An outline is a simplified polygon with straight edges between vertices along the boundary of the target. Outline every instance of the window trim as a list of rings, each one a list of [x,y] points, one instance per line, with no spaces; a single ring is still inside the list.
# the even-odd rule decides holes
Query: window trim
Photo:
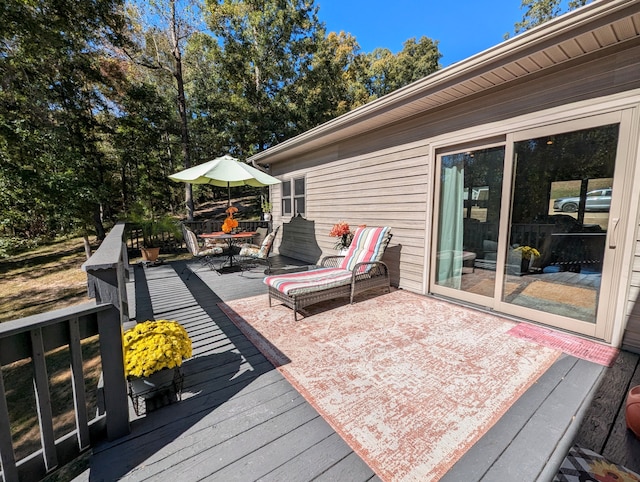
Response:
[[[306,176],[293,177],[283,181],[282,192],[281,213],[283,217],[289,216],[292,217],[299,215],[306,216]],[[296,211],[296,200],[300,199],[303,199],[303,204],[305,208],[303,212]],[[302,180],[303,192],[301,194],[296,195],[296,181]],[[285,185],[288,185],[289,189],[289,195],[285,195]],[[286,207],[287,203],[289,207],[288,211]]]

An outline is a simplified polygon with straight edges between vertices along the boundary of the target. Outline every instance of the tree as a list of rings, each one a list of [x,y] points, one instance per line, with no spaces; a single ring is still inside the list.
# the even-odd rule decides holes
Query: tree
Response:
[[[239,157],[247,156],[271,146],[300,132],[304,123],[304,115],[292,100],[299,96],[297,89],[311,68],[314,55],[325,33],[317,17],[317,9],[310,0],[244,0],[240,1],[224,0],[220,2],[209,0],[207,4],[208,10],[208,25],[219,42],[219,48],[211,50],[217,53],[215,63],[218,74],[213,91],[217,97],[215,101],[223,108],[215,114],[219,123],[225,122],[229,133],[230,151]]]
[[[368,96],[363,87],[358,81],[359,76],[357,60],[359,56],[359,46],[355,38],[351,34],[330,32],[323,40],[318,43],[318,48],[313,57],[310,70],[297,84],[292,96],[293,105],[299,106],[297,120],[299,130],[307,130],[345,113],[360,105],[366,103]]]
[[[199,4],[194,1],[166,0],[154,1],[137,1],[137,5],[142,15],[141,17],[154,24],[146,33],[144,55],[138,55],[134,57],[139,64],[152,69],[161,69],[169,73],[175,81],[176,91],[176,101],[180,122],[181,142],[184,168],[191,168],[191,158],[189,132],[189,112],[187,99],[185,93],[185,85],[183,65],[183,54],[186,44],[191,36],[196,32],[201,12]],[[186,182],[185,187],[185,202],[187,209],[187,220],[193,220],[194,207],[192,185]]]
[[[517,34],[535,27],[566,12],[562,8],[562,0],[522,0],[521,9],[526,9],[522,21],[516,23],[514,33]],[[573,10],[588,3],[588,0],[569,0],[567,12]]]
[[[438,42],[423,36],[418,42],[413,38],[409,39],[404,43],[402,51],[394,55],[387,49],[377,49],[361,58],[361,70],[363,77],[361,81],[368,91],[370,100],[380,97],[422,78],[440,69],[439,60],[442,56],[438,49]]]
[[[173,92],[168,92],[152,79],[141,79],[130,76],[128,84],[119,101],[121,112],[109,120],[110,134],[105,140],[103,149],[109,151],[118,169],[120,185],[116,189],[120,199],[119,208],[121,212],[129,213],[132,205],[143,204],[149,212],[160,212],[173,211],[178,199],[171,183],[167,182],[167,176],[177,170],[174,152],[180,145],[180,130]]]
[[[417,41],[413,37],[404,42],[402,51],[398,53],[395,63],[394,75],[391,81],[392,85],[390,86],[393,90],[409,84],[418,80],[440,69],[439,61],[442,56],[438,49],[438,41],[434,41],[427,37],[423,36]]]
[[[104,44],[117,45],[123,42],[122,31],[125,25],[121,0],[99,0],[79,3],[69,0],[55,2],[7,0],[0,15],[0,183],[10,188],[3,192],[0,212],[4,223],[18,233],[28,236],[46,235],[94,225],[98,237],[104,237],[103,213],[109,210],[109,166],[99,147],[101,128],[98,118],[99,113],[109,108],[108,94],[116,79],[108,75],[104,68],[108,61]]]

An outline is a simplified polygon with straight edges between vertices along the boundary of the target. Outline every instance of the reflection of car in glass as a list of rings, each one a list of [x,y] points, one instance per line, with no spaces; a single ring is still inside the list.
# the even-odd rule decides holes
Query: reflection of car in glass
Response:
[[[585,207],[585,211],[609,211],[611,202],[611,188],[600,189],[587,192]],[[577,212],[580,201],[580,197],[567,197],[565,198],[559,198],[554,201],[553,207],[554,211],[573,212]]]

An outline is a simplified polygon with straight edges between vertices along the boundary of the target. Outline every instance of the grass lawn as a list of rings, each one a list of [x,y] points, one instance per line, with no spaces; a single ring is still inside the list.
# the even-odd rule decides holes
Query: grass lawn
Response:
[[[82,237],[54,242],[24,253],[0,261],[0,322],[2,322],[90,301],[87,295],[86,274],[80,267],[86,259]],[[16,456],[19,459],[40,448],[40,436],[32,380],[33,372],[30,360],[25,360],[2,367]],[[75,422],[69,366],[69,350],[65,347],[47,353],[46,358],[54,417],[55,433],[57,437],[73,429]],[[83,354],[87,397],[90,413],[95,413],[95,386],[101,372],[100,359],[98,355],[99,345],[96,340],[86,340],[83,344]]]
[[[66,240],[61,240],[9,258],[0,260],[0,322],[10,320],[90,301],[87,296],[86,273],[80,269],[86,259],[82,238],[73,238]]]

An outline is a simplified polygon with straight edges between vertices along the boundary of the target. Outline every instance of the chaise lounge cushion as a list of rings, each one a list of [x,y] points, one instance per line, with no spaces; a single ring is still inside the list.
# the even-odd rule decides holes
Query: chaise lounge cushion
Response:
[[[266,277],[264,281],[267,285],[289,296],[293,296],[321,291],[336,287],[350,285],[352,281],[352,271],[358,263],[368,263],[380,261],[390,237],[390,227],[384,227],[368,228],[359,226],[354,234],[352,242],[346,254],[339,267],[335,268],[323,268],[302,272],[271,276]],[[372,265],[365,265],[358,270],[358,274],[368,273]]]
[[[372,228],[362,227],[358,227],[355,232],[352,242],[347,251],[343,260],[339,267],[346,270],[352,271],[358,263],[380,262],[390,238],[390,227],[378,227]],[[362,268],[362,273],[366,272],[371,268],[371,264]]]
[[[322,268],[309,271],[279,275],[269,276],[264,279],[265,284],[276,289],[281,292],[290,296],[314,292],[345,285],[350,285],[352,277],[351,272],[338,268]]]
[[[349,297],[352,304],[357,294],[376,288],[384,288],[390,292],[389,268],[381,260],[384,251],[391,239],[390,227],[374,228],[359,227],[354,234],[352,243],[345,256],[328,256],[323,258],[318,269],[281,275],[267,276],[263,281],[268,285],[269,305],[276,300],[292,309],[296,321],[298,311],[308,305],[341,297]]]

